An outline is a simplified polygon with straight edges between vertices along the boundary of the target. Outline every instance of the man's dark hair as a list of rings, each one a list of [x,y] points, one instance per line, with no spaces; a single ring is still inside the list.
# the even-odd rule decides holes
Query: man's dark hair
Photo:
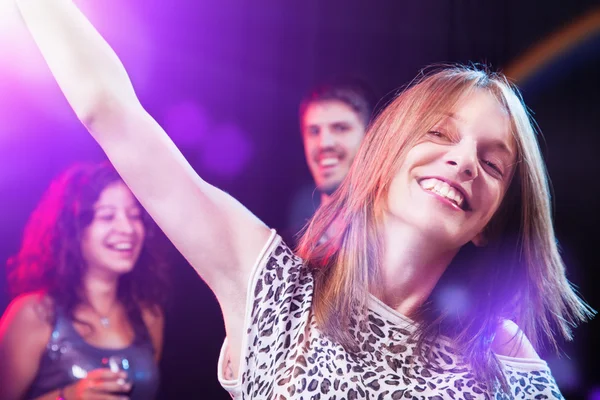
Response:
[[[299,114],[301,124],[307,108],[312,103],[324,101],[339,101],[351,107],[357,114],[365,125],[368,125],[372,116],[376,102],[376,97],[368,84],[362,80],[355,78],[341,78],[317,85],[305,95],[300,103]]]

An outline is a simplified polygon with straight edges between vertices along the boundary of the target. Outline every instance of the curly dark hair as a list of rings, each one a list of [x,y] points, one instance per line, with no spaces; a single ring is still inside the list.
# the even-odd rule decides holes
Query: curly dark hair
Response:
[[[82,280],[87,267],[81,251],[81,243],[83,231],[92,221],[94,216],[94,204],[107,186],[122,181],[118,174],[110,164],[105,162],[94,164],[84,163],[76,164],[54,179],[31,215],[25,227],[21,247],[17,254],[10,258],[7,264],[9,271],[9,289],[13,297],[26,293],[43,292],[51,298],[55,307],[61,307],[72,319],[74,309],[78,304],[87,302],[82,286]],[[165,258],[166,241],[162,233],[144,210],[142,216],[146,234],[142,250],[133,270],[119,279],[118,298],[128,312],[144,307],[164,309],[168,290],[168,273]]]

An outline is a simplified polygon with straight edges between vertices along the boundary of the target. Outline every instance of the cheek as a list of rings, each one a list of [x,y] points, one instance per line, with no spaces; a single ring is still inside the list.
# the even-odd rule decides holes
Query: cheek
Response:
[[[313,156],[316,150],[315,141],[316,140],[306,139],[305,137],[304,141],[304,145],[305,155],[308,161],[311,162],[313,161]]]
[[[106,236],[108,234],[109,228],[99,223],[93,223],[82,231],[82,237],[81,241],[82,245],[82,248],[86,248],[88,252],[98,248],[102,246]]]
[[[386,194],[383,196],[388,200],[385,203],[386,209],[392,211],[399,207],[402,202],[402,198],[407,192],[405,188],[403,188],[403,181],[400,176],[396,176],[391,182],[388,189]]]
[[[95,248],[97,248],[96,242],[94,241],[91,232],[87,231],[83,233],[80,246],[81,255],[86,262],[88,262],[95,257],[93,255],[95,252]]]
[[[137,235],[140,239],[142,242],[145,238],[146,234],[146,229],[144,224],[142,221],[138,221],[135,226],[135,230]]]
[[[485,195],[481,197],[483,198],[482,205],[483,209],[486,216],[486,224],[493,216],[498,210],[502,202],[505,192],[501,186],[497,183],[489,186],[488,190],[484,191]]]
[[[365,135],[361,132],[356,131],[349,134],[344,142],[344,144],[348,151],[353,154],[356,154]]]
[[[81,238],[81,245],[82,249],[85,248],[89,248],[91,244],[93,241],[93,233],[90,228],[90,226],[82,231]]]

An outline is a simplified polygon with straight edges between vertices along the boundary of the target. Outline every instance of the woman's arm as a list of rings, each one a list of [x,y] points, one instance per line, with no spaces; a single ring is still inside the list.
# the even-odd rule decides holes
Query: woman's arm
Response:
[[[160,126],[143,108],[137,98],[127,74],[117,56],[91,24],[70,0],[17,0],[22,16],[63,92],[77,115],[100,145],[133,192],[170,239],[216,294],[226,318],[230,312],[243,313],[244,299],[249,271],[269,235],[267,227],[232,197],[203,181],[194,171]]]
[[[36,376],[43,351],[50,337],[52,328],[47,320],[48,314],[39,294],[30,294],[21,296],[11,302],[0,321],[0,400],[17,400],[23,398]]]

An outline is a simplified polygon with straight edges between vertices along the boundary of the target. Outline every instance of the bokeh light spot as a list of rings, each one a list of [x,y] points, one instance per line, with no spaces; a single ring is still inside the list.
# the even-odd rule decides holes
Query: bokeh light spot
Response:
[[[230,123],[216,127],[210,138],[202,147],[202,154],[201,161],[203,166],[208,170],[222,177],[226,177],[231,178],[237,176],[246,168],[254,153],[254,148],[252,142],[247,138],[247,134],[238,126]]]

